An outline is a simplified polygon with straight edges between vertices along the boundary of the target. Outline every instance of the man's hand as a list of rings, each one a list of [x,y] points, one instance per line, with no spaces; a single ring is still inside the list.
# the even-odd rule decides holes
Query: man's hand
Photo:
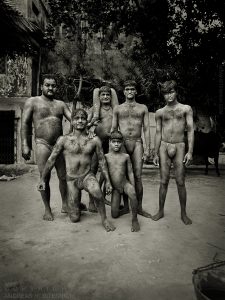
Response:
[[[110,182],[106,181],[105,186],[106,191],[106,195],[110,195],[112,192],[112,186]]]
[[[156,153],[153,159],[153,163],[155,166],[159,166],[159,157]]]
[[[192,159],[192,154],[188,152],[188,154],[187,152],[184,158],[183,163],[185,163],[185,166],[189,166],[191,164],[193,157]]]
[[[42,180],[41,180],[38,185],[37,187],[38,191],[44,191],[45,189],[45,182]]]
[[[23,145],[22,148],[22,157],[26,160],[30,160],[31,155],[31,151],[29,147],[27,145]]]

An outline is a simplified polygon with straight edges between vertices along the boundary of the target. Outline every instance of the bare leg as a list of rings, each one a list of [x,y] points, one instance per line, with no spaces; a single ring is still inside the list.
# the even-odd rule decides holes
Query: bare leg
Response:
[[[67,182],[68,196],[68,209],[69,215],[71,222],[75,223],[80,221],[81,211],[80,207],[81,195],[81,190],[80,190],[75,186],[73,181],[69,181]]]
[[[164,209],[165,201],[167,193],[169,181],[170,171],[171,164],[171,160],[168,156],[167,151],[164,145],[161,145],[159,154],[160,156],[160,178],[159,197],[159,209],[157,214],[151,217],[155,222],[164,217]]]
[[[151,214],[143,210],[142,204],[143,196],[143,188],[141,176],[142,175],[143,159],[142,161],[143,153],[143,147],[142,143],[138,142],[136,142],[134,151],[130,157],[131,159],[133,169],[135,182],[135,189],[137,197],[138,205],[138,214],[143,216],[147,218],[151,218]]]
[[[107,232],[110,231],[114,231],[115,229],[115,228],[108,220],[106,216],[106,212],[105,207],[104,198],[98,182],[97,179],[92,177],[85,178],[84,186],[85,190],[92,196],[95,202],[95,206],[96,206],[101,217],[102,224],[104,228],[105,228]]]
[[[62,207],[61,211],[62,213],[66,213],[68,212],[67,195],[67,190],[66,175],[65,164],[64,159],[62,155],[60,155],[56,162],[55,166],[57,173],[57,174],[59,181],[59,188],[62,200]]]
[[[118,191],[114,189],[112,192],[111,201],[111,214],[112,218],[117,218],[121,215],[120,212],[120,207],[121,195]]]
[[[91,166],[91,170],[96,176],[98,169],[98,161],[96,153],[93,156]],[[92,197],[90,193],[89,196],[89,202],[88,211],[93,213],[97,213],[98,211],[95,205],[93,197]]]
[[[174,159],[174,166],[176,181],[179,198],[181,210],[181,219],[185,225],[193,224],[190,218],[189,219],[186,213],[186,204],[187,196],[185,184],[185,170],[183,162],[184,153],[184,149],[181,148],[183,147],[177,147],[177,151],[176,155]]]
[[[42,200],[44,204],[45,208],[45,213],[44,211],[43,219],[47,221],[53,221],[54,219],[51,209],[50,204],[50,188],[49,183],[50,179],[50,175],[49,175],[46,181],[46,183],[45,190],[40,192],[41,194]],[[40,144],[37,144],[36,149],[36,155],[37,163],[40,174],[41,176],[46,162],[51,153],[49,149],[44,145]]]
[[[134,232],[138,232],[140,229],[140,227],[137,216],[138,210],[138,203],[134,187],[128,182],[127,182],[124,187],[124,190],[125,192],[128,196],[130,200],[130,204],[132,213],[132,222],[131,231]]]

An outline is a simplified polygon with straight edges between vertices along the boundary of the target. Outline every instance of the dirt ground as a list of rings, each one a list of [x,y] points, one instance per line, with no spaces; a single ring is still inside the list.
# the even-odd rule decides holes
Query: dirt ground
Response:
[[[1,299],[59,299],[88,300],[147,300],[151,299],[162,300],[196,300],[192,280],[192,270],[213,262],[213,258],[225,260],[225,170],[222,171],[222,177],[217,177],[214,170],[210,170],[209,176],[203,175],[203,170],[188,169],[186,184],[188,192],[188,198],[187,211],[194,223],[190,226],[186,226],[181,222],[178,198],[174,178],[170,181],[165,210],[165,218],[157,222],[139,216],[141,228],[139,233],[130,233],[130,215],[126,215],[113,221],[110,216],[110,207],[107,205],[107,214],[117,228],[114,232],[106,233],[100,223],[100,217],[96,214],[84,212],[80,223],[72,224],[66,215],[61,213],[61,203],[58,188],[58,182],[54,171],[51,182],[52,194],[52,207],[55,218],[53,222],[42,221],[43,206],[39,193],[36,189],[38,178],[37,168],[9,182],[0,182],[1,216],[0,221],[1,257],[1,270],[0,274],[1,290]],[[144,169],[143,179],[144,187],[144,208],[151,213],[156,213],[158,206],[158,196],[159,178],[158,169]],[[88,204],[87,194],[83,191],[83,202]]]

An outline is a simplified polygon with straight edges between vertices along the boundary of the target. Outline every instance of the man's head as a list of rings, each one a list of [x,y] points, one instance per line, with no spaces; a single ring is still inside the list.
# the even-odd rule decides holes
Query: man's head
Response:
[[[123,137],[121,133],[122,132],[117,131],[113,131],[110,136],[110,142],[111,150],[113,150],[115,152],[119,152],[121,148],[123,141]]]
[[[111,100],[111,91],[110,87],[106,86],[102,86],[99,90],[99,98],[101,103],[104,104],[110,104]]]
[[[159,83],[160,91],[164,98],[167,103],[170,103],[177,100],[177,94],[176,89],[177,85],[176,81],[172,80],[168,81],[166,81],[162,83],[161,82]]]
[[[52,99],[54,98],[57,87],[57,82],[55,76],[50,74],[46,74],[42,76],[41,83],[41,88],[42,94],[48,98]]]
[[[82,130],[86,128],[88,116],[87,112],[83,109],[75,109],[71,117],[71,121],[73,128],[78,130]]]
[[[135,96],[137,93],[137,85],[135,81],[131,80],[127,81],[124,84],[124,94],[126,98],[127,99],[131,99],[135,98]]]

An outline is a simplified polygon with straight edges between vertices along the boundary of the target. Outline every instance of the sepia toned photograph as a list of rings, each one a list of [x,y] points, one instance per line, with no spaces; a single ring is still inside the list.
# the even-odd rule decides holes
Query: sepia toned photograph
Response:
[[[57,300],[225,300],[225,295],[225,32],[225,1],[215,0],[0,0],[0,205],[0,300],[16,299]]]

